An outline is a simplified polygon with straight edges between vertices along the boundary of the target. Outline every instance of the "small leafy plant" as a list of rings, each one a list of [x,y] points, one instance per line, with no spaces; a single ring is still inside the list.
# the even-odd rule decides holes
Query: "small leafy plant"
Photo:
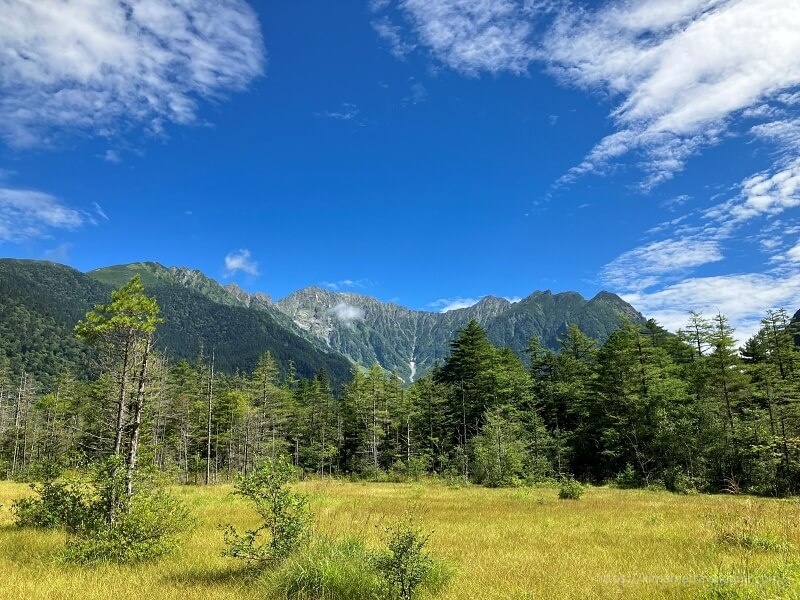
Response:
[[[293,491],[287,486],[294,479],[294,469],[285,456],[277,459],[269,458],[262,462],[252,474],[237,481],[234,493],[251,501],[263,521],[257,528],[240,533],[231,525],[223,526],[226,547],[222,555],[249,561],[253,565],[265,566],[279,563],[309,541],[311,533],[311,514],[307,505],[308,501],[305,495]]]
[[[420,585],[426,580],[433,568],[434,562],[425,550],[430,536],[422,533],[410,517],[391,526],[387,529],[386,550],[376,556],[375,562],[378,569],[393,592],[395,597],[401,600],[412,600]]]
[[[572,477],[568,477],[563,479],[560,485],[559,492],[559,498],[563,500],[569,499],[570,500],[577,500],[584,494],[584,486],[582,485]]]

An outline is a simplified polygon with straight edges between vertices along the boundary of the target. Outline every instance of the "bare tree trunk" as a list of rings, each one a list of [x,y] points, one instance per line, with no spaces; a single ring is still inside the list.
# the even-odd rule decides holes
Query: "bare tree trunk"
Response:
[[[132,348],[132,336],[129,335],[125,343],[125,348],[123,356],[123,361],[122,370],[120,374],[118,401],[115,435],[115,440],[113,454],[120,454],[121,452],[125,421],[127,384],[130,355]]]
[[[19,435],[21,412],[21,407],[23,395],[23,390],[26,384],[27,373],[23,370],[22,377],[20,381],[20,385],[18,390],[17,401],[15,408],[14,419],[14,443],[11,470],[12,476],[16,473],[19,454]]]
[[[129,500],[133,495],[133,480],[135,472],[137,459],[146,384],[148,361],[152,343],[152,339],[148,339],[146,343],[142,358],[138,381],[136,397],[133,407],[134,413],[132,421],[130,445],[127,468],[126,483],[126,491]]]
[[[214,353],[212,349],[212,358],[210,372],[209,389],[207,411],[207,443],[206,447],[207,453],[206,468],[205,481],[205,485],[209,485],[211,476],[211,460],[212,438],[212,417],[213,395],[214,371]]]

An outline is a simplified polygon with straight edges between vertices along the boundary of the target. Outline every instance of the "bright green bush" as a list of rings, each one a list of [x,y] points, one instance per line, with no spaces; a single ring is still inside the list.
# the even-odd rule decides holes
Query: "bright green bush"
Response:
[[[310,540],[311,513],[308,509],[306,496],[289,489],[288,485],[294,478],[294,470],[287,458],[275,459],[268,458],[249,475],[240,479],[235,486],[235,493],[251,501],[263,521],[258,527],[240,534],[231,524],[223,528],[226,546],[223,555],[248,561],[255,565],[272,565],[280,562]]]
[[[582,485],[572,477],[568,477],[561,482],[559,490],[559,498],[562,499],[576,500],[580,498],[584,492],[584,486]]]
[[[82,563],[101,561],[118,562],[142,561],[155,558],[175,549],[181,533],[188,529],[192,522],[186,507],[166,492],[161,478],[154,473],[143,471],[136,475],[134,495],[129,499],[125,491],[125,479],[121,458],[112,457],[96,465],[90,478],[55,479],[50,474],[45,482],[31,485],[37,496],[15,501],[13,508],[17,525],[26,527],[49,528],[64,528],[68,533],[65,554],[68,561]]]
[[[66,549],[66,558],[72,562],[83,563],[104,561],[113,562],[136,562],[154,559],[170,552],[177,548],[181,534],[190,527],[192,520],[184,505],[162,489],[136,493],[112,524],[100,519],[92,521],[69,536]]]
[[[387,529],[386,550],[377,554],[374,560],[374,564],[386,583],[390,593],[389,598],[396,598],[400,600],[411,600],[416,597],[421,586],[428,578],[434,567],[434,562],[425,549],[431,535],[422,533],[420,529],[415,526],[410,517],[391,526]]]

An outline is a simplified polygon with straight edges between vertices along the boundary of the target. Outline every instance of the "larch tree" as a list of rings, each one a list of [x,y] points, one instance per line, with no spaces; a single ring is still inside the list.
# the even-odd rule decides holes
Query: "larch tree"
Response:
[[[116,414],[112,455],[126,462],[125,487],[129,500],[133,494],[133,483],[137,462],[149,364],[154,334],[158,325],[162,320],[159,316],[159,308],[155,299],[146,295],[141,278],[137,275],[111,295],[111,302],[95,306],[75,328],[77,336],[89,344],[99,347],[109,369],[114,372],[116,383]],[[113,522],[116,498],[112,498],[108,508],[107,519]],[[127,453],[123,446],[127,436]]]

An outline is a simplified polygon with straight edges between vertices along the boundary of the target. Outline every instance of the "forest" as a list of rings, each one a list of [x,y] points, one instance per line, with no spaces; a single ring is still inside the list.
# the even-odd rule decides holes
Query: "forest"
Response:
[[[287,456],[302,473],[398,482],[425,476],[467,481],[491,487],[518,486],[573,477],[585,483],[664,488],[672,491],[741,492],[772,496],[795,495],[800,487],[800,353],[795,342],[796,327],[786,310],[773,310],[765,315],[759,331],[740,348],[724,316],[688,315],[685,327],[673,336],[651,320],[644,326],[626,322],[601,345],[570,325],[553,352],[532,338],[523,358],[488,341],[485,331],[474,321],[457,333],[447,359],[410,386],[379,366],[354,366],[349,382],[336,390],[323,369],[312,378],[300,378],[292,364],[281,365],[269,351],[261,356],[254,371],[227,374],[215,367],[216,349],[206,347],[194,360],[170,360],[149,346],[146,375],[134,368],[144,349],[131,342],[127,366],[120,361],[119,342],[89,351],[85,333],[69,343],[86,362],[85,375],[64,370],[44,384],[25,371],[17,375],[0,355],[0,477],[18,480],[33,477],[42,464],[57,461],[60,469],[78,469],[107,456],[136,435],[140,465],[153,465],[180,483],[227,482],[252,471],[260,458]],[[120,411],[129,404],[138,410]]]

